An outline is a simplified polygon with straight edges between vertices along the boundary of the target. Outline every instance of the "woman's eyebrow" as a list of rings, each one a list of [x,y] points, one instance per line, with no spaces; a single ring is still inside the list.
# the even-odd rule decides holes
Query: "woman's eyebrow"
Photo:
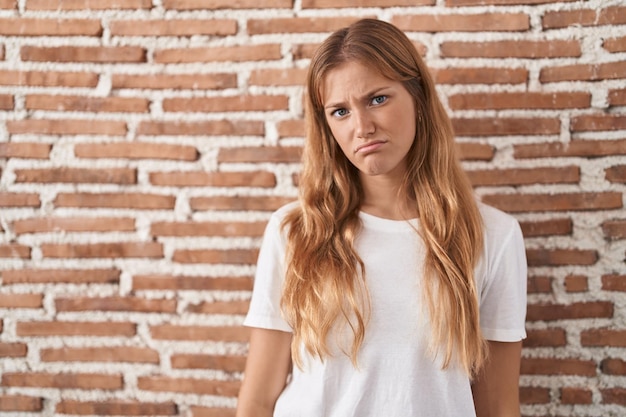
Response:
[[[377,87],[367,92],[357,99],[361,100],[365,100],[387,89],[391,88],[391,86],[380,86],[382,87]],[[341,101],[342,102],[332,102],[328,104],[324,105],[324,109],[336,108],[345,107],[345,102]]]

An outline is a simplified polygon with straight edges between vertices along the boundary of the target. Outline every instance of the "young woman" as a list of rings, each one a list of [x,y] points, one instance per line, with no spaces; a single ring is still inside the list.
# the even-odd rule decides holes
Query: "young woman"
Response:
[[[298,201],[280,209],[269,220],[259,257],[252,300],[245,324],[252,327],[248,360],[238,402],[237,417],[306,417],[519,416],[518,386],[521,340],[525,337],[526,259],[520,227],[512,217],[476,201],[471,187],[457,160],[451,124],[438,98],[428,70],[409,39],[390,23],[365,19],[331,35],[317,50],[308,70],[306,103],[307,131]]]

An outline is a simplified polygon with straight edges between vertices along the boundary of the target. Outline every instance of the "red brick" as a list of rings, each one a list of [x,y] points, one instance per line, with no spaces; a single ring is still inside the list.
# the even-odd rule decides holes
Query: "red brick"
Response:
[[[591,94],[583,92],[551,93],[539,93],[525,92],[521,93],[511,92],[513,93],[506,92],[502,93],[467,93],[455,94],[448,97],[449,106],[453,110],[461,110],[476,109],[480,110],[491,109],[525,109],[529,108],[538,109],[556,109],[579,108],[589,108],[591,103]]]
[[[565,281],[564,282],[565,288],[568,293],[577,292],[584,292],[589,290],[588,282],[588,278],[586,276],[576,275],[570,275],[565,277]]]
[[[5,110],[9,110],[7,111],[13,110],[14,104],[14,100],[12,95],[8,95],[0,94],[0,111]]]
[[[447,68],[436,68],[431,70],[434,79],[437,84],[519,84],[526,83],[528,79],[528,70],[524,68],[492,67],[461,67]]]
[[[7,36],[102,36],[102,27],[99,20],[85,19],[49,19],[27,18],[16,18],[0,18],[0,35]]]
[[[624,37],[620,37],[605,39],[602,44],[603,48],[612,53],[625,52],[626,50],[626,36],[622,36]]]
[[[491,5],[528,5],[535,4],[556,3],[560,3],[573,2],[578,0],[445,0],[445,4],[448,6],[468,6]]]
[[[32,321],[28,322],[18,322],[16,325],[16,336],[27,337],[71,336],[90,337],[131,337],[136,335],[136,324],[128,322],[81,322],[59,321]]]
[[[581,54],[581,48],[579,42],[574,40],[554,40],[548,41],[512,40],[506,41],[463,42],[465,41],[445,41],[440,44],[441,56],[445,58],[456,57],[515,58],[527,58],[531,59],[546,58],[569,57],[579,57]]]
[[[549,328],[547,329],[540,329],[528,330],[527,338],[523,342],[523,346],[526,348],[541,347],[561,347],[566,346],[567,342],[565,329],[559,328]]]
[[[598,253],[593,250],[565,249],[527,249],[528,266],[552,266],[575,265],[592,265],[596,263],[598,259]]]
[[[0,342],[0,357],[4,358],[9,357],[26,357],[28,350],[28,345],[24,343],[10,343]],[[2,405],[2,398],[0,395],[0,410],[3,410]]]
[[[76,184],[81,183],[120,184],[137,184],[137,176],[136,169],[124,168],[91,169],[87,168],[71,168],[64,167],[60,168],[38,169],[15,169],[15,181],[18,183],[72,183]]]
[[[230,211],[234,210],[245,211],[274,211],[286,204],[295,200],[295,197],[269,196],[216,196],[214,197],[192,197],[189,201],[190,206],[193,211],[210,210],[225,210]]]
[[[626,183],[626,165],[620,165],[614,166],[605,169],[605,176],[608,181],[615,183]]]
[[[622,130],[626,129],[626,115],[620,114],[599,114],[595,115],[584,115],[572,117],[570,129],[575,132],[582,131],[599,131]]]
[[[250,291],[252,288],[252,277],[212,277],[190,276],[145,275],[138,275],[133,277],[133,290],[150,290],[199,291]]]
[[[580,26],[586,26],[593,25],[596,21],[597,18],[595,10],[585,9],[581,9],[577,10],[546,11],[542,18],[542,27],[545,29],[558,28],[562,28],[573,25]]]
[[[555,118],[517,118],[495,117],[493,118],[453,118],[452,123],[457,136],[492,136],[515,135],[554,135],[560,133],[560,121]]]
[[[232,73],[217,73],[213,74],[112,74],[112,89],[192,89],[196,90],[201,89],[220,89],[233,88],[237,87],[237,75]]]
[[[557,142],[543,143],[514,145],[514,157],[520,159],[526,158],[575,157],[598,157],[618,155],[622,154],[626,156],[626,139],[618,140],[574,140],[570,142]]]
[[[2,278],[3,285],[20,284],[64,283],[82,284],[85,283],[119,283],[121,271],[114,269],[87,269],[83,270],[43,269],[18,269],[16,270],[8,270],[0,271]]]
[[[96,87],[98,83],[98,75],[94,73],[78,72],[42,71],[26,71],[0,70],[0,85],[33,86],[51,86],[78,87]]]
[[[413,15],[409,14],[395,15],[390,22],[405,31],[426,32],[443,32],[447,31],[466,32],[511,31],[525,31],[529,29],[530,25],[530,20],[528,15],[524,13],[483,13],[479,14],[442,14],[444,15],[431,14]]]
[[[139,389],[147,391],[169,392],[204,395],[209,395],[227,397],[236,397],[239,391],[240,381],[230,381],[187,378],[175,378],[156,376],[138,377],[137,384]]]
[[[54,201],[55,207],[71,207],[94,208],[126,208],[152,210],[167,209],[173,209],[175,205],[175,197],[171,196],[154,194],[128,193],[102,193],[98,194],[86,193],[59,193]]]
[[[552,293],[552,286],[553,278],[545,276],[529,276],[527,282],[527,292],[531,294],[534,293]]]
[[[584,388],[564,387],[560,389],[561,404],[593,404],[593,396],[591,390]]]
[[[38,309],[43,307],[43,294],[36,294],[26,293],[22,294],[18,293],[2,293],[0,296],[0,308],[6,308],[8,309],[12,308],[29,309]]]
[[[112,36],[194,36],[198,35],[215,36],[220,36],[235,35],[237,32],[237,21],[232,19],[152,19],[150,20],[115,20],[110,22],[110,30]]]
[[[293,4],[293,0],[239,0],[236,2],[232,2],[232,0],[163,0],[162,3],[165,9],[185,10],[224,9],[252,9],[275,8],[292,8]]]
[[[626,361],[621,359],[615,358],[606,358],[608,359],[603,359],[600,366],[602,373],[609,375],[626,375]]]
[[[216,249],[181,249],[175,251],[172,258],[172,262],[187,263],[198,263],[221,264],[251,265],[256,263],[258,252],[256,249],[228,249],[224,250]]]
[[[576,64],[563,66],[549,67],[545,67],[540,70],[539,79],[541,83],[546,83],[566,81],[597,81],[626,78],[626,61],[618,61],[614,62],[593,64]]]
[[[27,120],[6,121],[7,129],[10,134],[31,134],[54,135],[102,135],[125,136],[127,132],[126,122],[122,121],[106,120],[101,120],[57,119],[53,120],[37,119],[25,119]]]
[[[243,372],[245,366],[246,356],[222,355],[194,354],[173,354],[171,357],[171,365],[173,369],[209,369],[220,370],[226,372]]]
[[[191,161],[196,161],[199,157],[199,151],[193,146],[157,143],[139,142],[117,142],[115,143],[88,143],[75,145],[74,150],[75,155],[80,158],[91,158],[95,159],[100,158],[131,159],[157,159]]]
[[[37,412],[43,410],[43,399],[38,397],[33,397],[22,395],[18,395],[0,394],[0,411],[30,412]]]
[[[250,85],[273,86],[304,86],[307,70],[304,68],[275,69],[271,68],[269,69],[257,69],[251,72],[249,83]]]
[[[235,417],[236,408],[212,407],[191,406],[190,408],[193,417]]]
[[[152,9],[152,0],[29,0],[26,4],[26,10],[49,10],[53,11],[60,10],[66,11],[75,10],[98,10],[121,9]]]
[[[56,405],[55,412],[59,414],[80,415],[96,415],[137,416],[141,415],[158,416],[174,416],[179,415],[177,406],[174,402],[157,403],[129,401],[125,401],[113,399],[107,399],[94,402],[83,402],[72,400],[62,400]]]
[[[543,194],[495,194],[482,196],[482,199],[488,204],[493,205],[505,211],[514,212],[568,211],[586,211],[615,209],[622,208],[622,197],[621,193],[615,192],[601,192],[597,193],[589,192],[583,193]]]
[[[626,89],[616,89],[612,90],[609,90],[608,95],[608,101],[610,106],[617,106],[626,105]]]
[[[55,307],[57,312],[66,312],[89,311],[93,310],[100,311],[120,311],[150,313],[175,313],[177,302],[173,299],[147,299],[139,297],[130,296],[120,297],[113,296],[111,297],[83,297],[57,298],[55,301]]]
[[[617,404],[622,406],[626,406],[626,388],[609,388],[607,389],[602,389],[600,390],[602,397],[602,402],[606,404]]]
[[[479,143],[472,143],[465,142],[461,143],[457,143],[457,149],[459,153],[459,158],[462,160],[476,160],[489,161],[493,159],[495,152],[495,148],[491,145]]]
[[[20,193],[0,192],[0,207],[39,207],[41,204],[38,194],[24,193]]]
[[[185,326],[166,324],[149,327],[153,339],[158,340],[195,341],[205,341],[209,340],[213,341],[232,342],[247,342],[249,337],[249,331],[247,327],[224,326]]]
[[[536,387],[525,387],[521,386],[519,390],[521,404],[546,404],[550,402],[550,390],[546,388]]]
[[[585,330],[581,332],[581,344],[584,346],[589,346],[606,347],[610,346],[615,347],[626,347],[626,330],[622,330],[618,329],[614,330],[604,328],[606,329],[599,329]]]
[[[93,46],[65,46],[53,47],[23,46],[20,51],[20,56],[23,61],[54,62],[80,62],[103,63],[137,63],[146,62],[146,50],[141,47],[133,46],[115,46],[109,47]]]
[[[232,136],[264,136],[265,130],[263,122],[257,121],[240,121],[218,120],[212,120],[210,121],[190,122],[170,121],[172,122],[148,121],[141,122],[137,130],[137,134],[151,136],[157,135],[178,136],[219,136],[223,135]]]
[[[34,159],[48,159],[52,148],[51,144],[29,142],[29,143],[4,142],[0,144],[0,158],[11,158]]]
[[[617,291],[626,292],[626,275],[605,275],[601,277],[602,283],[602,290],[609,291]]]
[[[0,0],[0,9],[17,9],[17,0]],[[4,398],[2,397],[0,397],[0,398]],[[0,402],[1,404],[1,400]]]
[[[626,220],[609,220],[602,223],[602,228],[605,238],[611,240],[626,239]]]
[[[573,230],[573,221],[569,218],[564,218],[560,219],[553,219],[541,221],[525,221],[519,222],[524,236],[529,237],[549,236],[558,235],[571,235]]]
[[[578,302],[570,304],[532,304],[528,306],[527,317],[527,321],[544,321],[591,318],[609,318],[613,317],[614,311],[614,306],[612,302],[596,301],[590,301],[588,302]]]
[[[210,302],[204,302],[194,305],[190,305],[187,309],[188,312],[199,314],[212,314],[235,315],[245,315],[249,308],[249,301],[214,301]]]
[[[318,48],[319,44],[297,44],[292,46],[291,51],[294,60],[310,59]]]
[[[104,232],[127,231],[135,231],[135,220],[131,218],[101,217],[52,217],[32,218],[14,221],[12,225],[13,232],[18,235],[30,233],[71,232]]]
[[[30,247],[24,245],[12,243],[6,244],[0,244],[0,258],[10,258],[29,259],[31,256],[31,251]]]
[[[262,236],[266,225],[266,221],[252,222],[235,222],[231,221],[225,222],[199,222],[190,221],[186,222],[156,222],[152,224],[150,231],[151,235],[156,236],[225,236],[223,237],[252,236],[258,237]]]
[[[536,184],[577,183],[580,181],[580,169],[576,166],[567,166],[569,167],[545,168],[523,168],[471,170],[466,171],[473,186],[523,185]]]
[[[149,111],[149,100],[141,98],[127,97],[103,97],[69,96],[38,94],[26,95],[25,108],[29,110],[44,110],[74,112],[91,112],[95,113],[108,112],[133,113],[145,113]]]
[[[258,163],[262,162],[283,163],[297,163],[301,161],[302,148],[292,146],[288,147],[278,146],[273,147],[247,147],[221,148],[218,155],[218,163],[235,163],[239,162],[246,163]]]
[[[397,7],[423,5],[434,5],[436,0],[346,0],[339,2],[332,0],[302,0],[302,9],[313,8],[330,8],[375,7]]]
[[[2,385],[6,387],[21,387],[44,388],[75,389],[91,389],[114,390],[123,388],[123,378],[121,375],[107,374],[83,373],[78,374],[62,373],[56,373],[52,374],[40,372],[18,373],[5,373],[2,376]]]
[[[596,375],[596,365],[594,361],[590,360],[569,359],[551,358],[523,358],[521,362],[521,375],[574,375],[592,377]]]
[[[215,47],[162,49],[155,51],[153,60],[157,63],[180,63],[203,62],[234,62],[259,61],[280,60],[282,56],[279,44],[265,44],[261,45],[246,45]]]
[[[151,242],[116,242],[114,243],[74,244],[42,244],[41,249],[42,253],[45,258],[159,258],[163,257],[163,247],[161,243]]]
[[[41,349],[40,354],[41,361],[46,362],[84,362],[135,363],[146,363],[159,364],[159,353],[155,350],[147,348],[127,346],[108,346],[106,347],[95,347],[79,348],[69,347]]]
[[[269,34],[278,33],[302,33],[331,32],[347,26],[360,19],[357,17],[299,17],[295,18],[280,18],[258,19],[249,19],[247,23],[247,31],[249,35]]]
[[[282,95],[240,95],[242,96],[222,97],[204,97],[182,98],[167,98],[163,100],[163,110],[167,112],[229,112],[252,111],[269,111],[288,110],[289,106],[289,101],[288,96]]]
[[[284,120],[277,123],[277,127],[278,133],[280,138],[290,137],[294,137],[303,138],[305,134],[304,120],[300,119],[295,120]]]
[[[161,186],[178,186],[187,187],[192,186],[233,187],[256,187],[271,188],[276,185],[276,179],[274,173],[263,171],[239,172],[216,172],[194,171],[187,171],[183,172],[174,172],[150,173],[150,184]]]

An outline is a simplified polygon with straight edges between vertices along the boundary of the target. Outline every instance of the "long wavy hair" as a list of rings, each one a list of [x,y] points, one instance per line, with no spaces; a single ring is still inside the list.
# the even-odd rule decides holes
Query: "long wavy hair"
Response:
[[[420,226],[418,231],[426,248],[424,271],[424,296],[432,326],[431,353],[443,356],[442,369],[447,368],[451,362],[458,362],[470,377],[476,374],[486,358],[486,345],[479,326],[479,309],[474,270],[483,246],[483,226],[471,185],[461,167],[457,155],[451,123],[438,97],[428,69],[407,36],[393,25],[375,19],[364,19],[334,33],[323,42],[313,57],[308,71],[305,96],[306,138],[303,155],[303,166],[299,179],[300,203],[282,222],[288,231],[286,279],[281,302],[282,310],[293,329],[292,357],[297,366],[303,367],[301,347],[309,354],[322,360],[330,356],[329,339],[337,326],[347,326],[353,335],[351,346],[343,350],[357,367],[358,351],[364,339],[370,308],[363,263],[353,244],[361,226],[358,215],[363,197],[358,171],[343,154],[332,134],[325,118],[322,87],[327,73],[347,62],[359,62],[377,70],[386,78],[401,82],[415,101],[416,136],[407,156],[407,168],[399,192],[400,201],[414,202]]]

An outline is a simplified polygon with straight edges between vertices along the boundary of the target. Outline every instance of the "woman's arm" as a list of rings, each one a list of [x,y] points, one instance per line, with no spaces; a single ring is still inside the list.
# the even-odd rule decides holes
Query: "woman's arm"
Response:
[[[291,367],[291,345],[292,333],[258,328],[252,328],[250,335],[250,343],[243,381],[239,393],[236,417],[272,417],[275,403],[285,386]]]
[[[498,342],[488,341],[489,353],[488,360],[483,369],[475,378],[472,384],[472,389],[477,417],[520,417],[519,390],[519,380],[521,356],[522,342]]]

